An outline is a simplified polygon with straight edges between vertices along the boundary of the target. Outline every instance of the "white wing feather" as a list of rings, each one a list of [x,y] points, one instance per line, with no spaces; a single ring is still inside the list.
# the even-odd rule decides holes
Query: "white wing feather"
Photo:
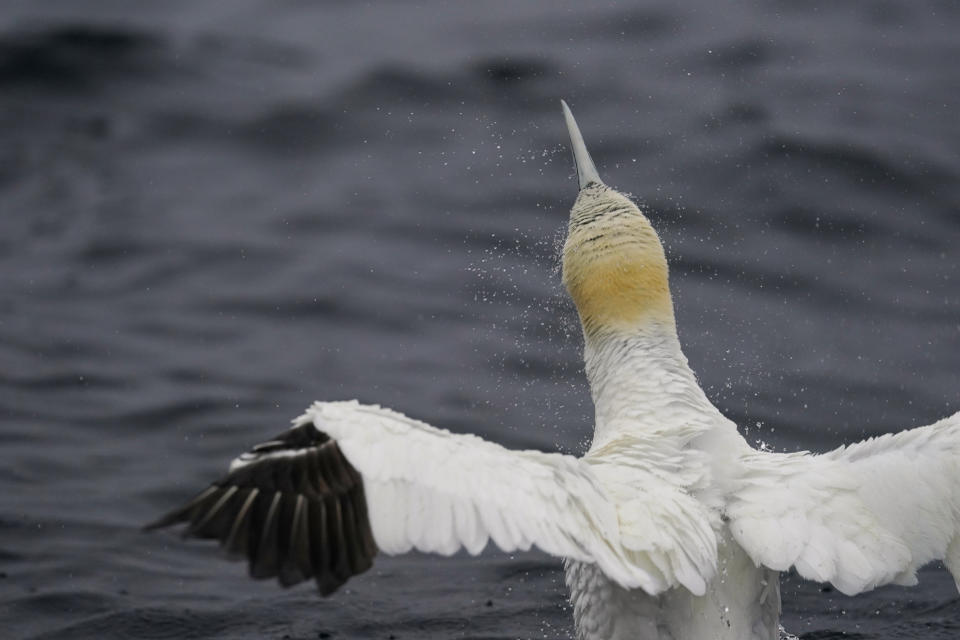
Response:
[[[832,583],[843,593],[853,595],[887,583],[916,584],[916,569],[933,560],[944,560],[956,579],[960,571],[960,413],[932,425],[868,440],[821,455],[753,452],[744,458],[745,473],[729,501],[726,512],[734,536],[755,562],[779,571],[794,566],[803,578]]]
[[[533,451],[512,451],[473,435],[455,434],[409,418],[392,410],[352,402],[316,402],[295,424],[311,423],[337,441],[342,453],[363,477],[372,532],[379,548],[389,554],[403,553],[412,549],[449,555],[462,548],[475,555],[491,540],[504,551],[525,550],[534,545],[553,555],[596,564],[604,574],[625,588],[641,588],[653,595],[680,584],[701,595],[716,563],[716,543],[706,517],[687,504],[696,501],[656,477],[633,468],[619,467],[613,457],[585,460],[566,455]],[[603,478],[616,475],[618,487],[633,477],[631,500],[622,506],[614,501]],[[692,536],[696,539],[695,552],[677,547]]]

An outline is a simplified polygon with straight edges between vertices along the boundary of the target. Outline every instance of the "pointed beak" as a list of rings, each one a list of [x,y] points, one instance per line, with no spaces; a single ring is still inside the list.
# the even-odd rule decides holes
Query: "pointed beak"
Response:
[[[578,175],[579,186],[581,190],[590,184],[604,184],[600,178],[594,163],[585,145],[582,135],[571,111],[566,102],[561,100],[564,115],[571,141],[571,148]]]

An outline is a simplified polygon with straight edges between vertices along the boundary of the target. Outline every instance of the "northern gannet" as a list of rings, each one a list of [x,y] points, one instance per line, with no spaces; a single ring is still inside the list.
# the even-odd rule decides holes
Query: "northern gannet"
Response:
[[[247,557],[252,578],[276,577],[283,586],[313,578],[324,596],[369,567],[377,551],[395,555],[412,549],[449,555],[463,548],[476,555],[492,540],[504,552],[535,547],[563,559],[579,640],[776,640],[780,633],[779,573],[793,567],[800,575],[853,595],[889,583],[915,585],[917,568],[939,558],[957,578],[960,560],[960,413],[926,427],[871,439],[820,455],[755,451],[703,393],[681,349],[676,329],[664,249],[650,221],[629,198],[603,184],[567,104],[562,102],[581,189],[571,211],[562,261],[562,279],[575,303],[583,329],[585,367],[596,411],[592,445],[583,457],[535,451],[512,451],[473,435],[450,433],[384,408],[349,402],[316,402],[293,422],[293,427],[232,461],[228,473],[184,506],[148,525],[148,529],[187,522],[186,535],[218,539],[228,552]]]

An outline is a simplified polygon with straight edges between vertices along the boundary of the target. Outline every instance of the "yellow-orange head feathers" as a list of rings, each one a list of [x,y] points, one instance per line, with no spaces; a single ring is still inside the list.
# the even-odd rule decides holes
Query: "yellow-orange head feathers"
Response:
[[[587,340],[599,334],[638,330],[650,323],[674,325],[674,318],[668,280],[668,268],[663,248],[659,238],[649,221],[631,200],[602,182],[587,151],[578,127],[567,105],[563,103],[581,189],[571,211],[568,232],[563,253],[563,281],[577,307]]]

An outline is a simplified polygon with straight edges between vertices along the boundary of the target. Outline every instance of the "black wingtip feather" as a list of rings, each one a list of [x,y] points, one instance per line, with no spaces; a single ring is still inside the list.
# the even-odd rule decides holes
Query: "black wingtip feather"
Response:
[[[243,464],[181,507],[144,526],[143,530],[148,531],[186,523],[185,536],[217,539],[229,555],[247,557],[250,576],[257,579],[275,578],[285,587],[313,578],[321,594],[328,597],[351,577],[369,569],[377,552],[368,516],[362,478],[330,437],[308,423],[296,427],[257,447],[241,458]]]
[[[264,579],[276,576],[279,568],[278,539],[278,512],[282,494],[278,492],[273,492],[262,521],[260,523],[260,531],[259,542],[255,554],[250,557],[249,573],[253,579]]]
[[[217,485],[212,485],[198,494],[186,504],[181,507],[170,511],[159,518],[143,526],[140,530],[147,532],[191,521],[191,514],[201,503],[218,490]]]

